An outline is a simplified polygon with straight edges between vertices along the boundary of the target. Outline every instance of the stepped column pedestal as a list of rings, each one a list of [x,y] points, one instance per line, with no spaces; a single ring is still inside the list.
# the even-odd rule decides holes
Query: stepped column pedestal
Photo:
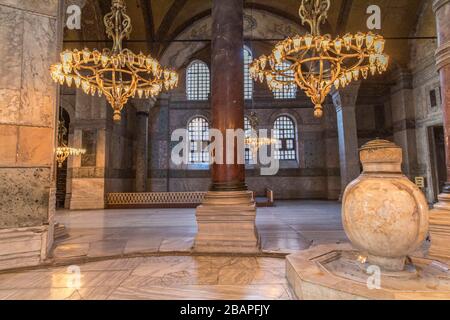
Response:
[[[256,214],[256,207],[252,192],[248,191],[245,182],[245,164],[237,164],[237,147],[227,147],[227,141],[223,141],[223,154],[225,160],[228,152],[234,151],[235,159],[234,164],[212,164],[212,185],[203,202],[197,209],[196,214],[198,226],[198,233],[195,240],[194,251],[198,252],[221,253],[250,253],[259,251],[259,240],[255,224]],[[212,77],[212,128],[220,130],[225,139],[227,129],[244,129],[244,104],[243,53],[243,0],[213,0],[212,15],[213,24],[212,39],[212,57],[211,61]]]

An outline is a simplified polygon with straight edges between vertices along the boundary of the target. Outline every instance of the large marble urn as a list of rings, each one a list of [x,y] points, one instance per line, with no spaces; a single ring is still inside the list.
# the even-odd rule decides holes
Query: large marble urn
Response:
[[[342,218],[346,233],[353,245],[366,255],[370,264],[377,265],[383,269],[393,271],[404,270],[406,256],[416,250],[425,239],[428,229],[428,207],[425,197],[418,187],[401,173],[402,153],[401,148],[386,140],[374,140],[363,146],[360,151],[360,159],[363,166],[363,173],[346,188],[343,199]]]

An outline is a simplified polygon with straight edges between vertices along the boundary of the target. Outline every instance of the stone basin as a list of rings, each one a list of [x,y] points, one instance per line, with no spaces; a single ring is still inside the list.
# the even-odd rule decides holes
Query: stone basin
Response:
[[[411,257],[403,271],[385,271],[378,269],[380,273],[379,289],[373,288],[375,276],[371,273],[374,269],[366,261],[365,257],[356,250],[349,244],[340,245],[326,245],[318,246],[302,252],[288,256],[286,262],[288,281],[298,298],[308,300],[353,300],[357,299],[396,300],[414,300],[437,299],[450,300],[450,273],[444,264],[431,259]]]

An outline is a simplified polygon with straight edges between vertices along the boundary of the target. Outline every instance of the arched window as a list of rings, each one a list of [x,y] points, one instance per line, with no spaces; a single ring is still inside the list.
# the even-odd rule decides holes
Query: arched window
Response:
[[[247,100],[251,100],[253,97],[253,80],[250,75],[249,69],[249,65],[250,65],[253,59],[251,51],[247,48],[245,46],[243,51],[244,53],[244,98]]]
[[[190,121],[188,125],[189,145],[189,164],[209,164],[210,158],[208,147],[209,142],[210,138],[209,133],[209,126],[208,122],[205,118],[201,117],[195,117]]]
[[[275,120],[274,125],[274,138],[278,140],[277,147],[275,153],[275,158],[279,160],[297,160],[296,151],[296,143],[297,145],[296,136],[296,127],[294,122],[291,117],[285,116],[280,116]]]
[[[277,99],[294,99],[296,98],[297,88],[296,84],[291,84],[289,85],[284,85],[282,89],[277,89],[273,90],[274,98]],[[294,75],[294,71],[293,70],[289,70],[284,73],[290,77],[282,76],[276,76],[275,79],[279,81],[285,81],[293,79]],[[274,67],[278,70],[285,70],[291,66],[288,62],[283,62],[279,64]]]
[[[208,100],[210,92],[210,74],[208,66],[204,62],[200,61],[193,61],[187,69],[187,77],[186,81],[187,99],[190,100],[197,101],[201,101]]]
[[[251,137],[252,135],[252,130],[254,130],[254,128],[252,128],[250,120],[248,117],[244,117],[244,127],[245,137],[246,139]],[[246,144],[245,147],[245,160],[246,164],[252,164],[253,162],[253,150],[252,150],[250,145]]]

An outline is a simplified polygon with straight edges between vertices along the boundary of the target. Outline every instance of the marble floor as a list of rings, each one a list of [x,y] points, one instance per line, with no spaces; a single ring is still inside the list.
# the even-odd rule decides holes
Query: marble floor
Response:
[[[49,268],[23,272],[0,274],[0,300],[62,300],[66,299],[85,300],[182,300],[186,299],[193,300],[286,300],[293,299],[293,295],[285,277],[285,260],[273,258],[214,257],[170,256],[161,257],[142,257],[108,260],[64,267]]]
[[[119,210],[69,211],[58,211],[56,220],[66,226],[69,235],[64,238],[57,240],[52,259],[56,261],[71,261],[83,258],[112,257],[117,258],[126,257],[136,254],[147,254],[156,253],[168,255],[190,252],[196,232],[195,209],[123,209]],[[317,244],[342,242],[347,240],[341,223],[340,210],[340,204],[336,202],[318,201],[278,201],[275,207],[263,208],[258,208],[257,217],[257,226],[260,234],[263,252],[267,254],[287,254],[302,250]]]

